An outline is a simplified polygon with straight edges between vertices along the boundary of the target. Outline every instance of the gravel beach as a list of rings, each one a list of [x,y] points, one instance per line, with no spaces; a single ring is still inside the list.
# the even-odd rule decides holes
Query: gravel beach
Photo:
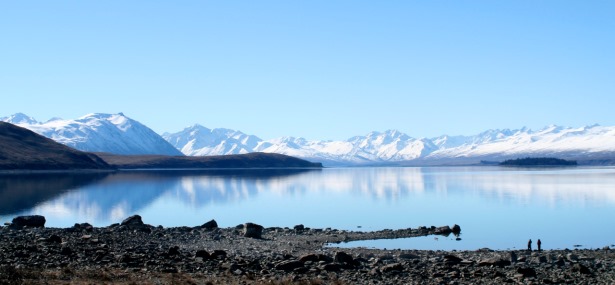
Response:
[[[485,249],[470,251],[388,250],[360,248],[336,248],[334,243],[381,238],[401,238],[440,234],[446,235],[460,232],[460,226],[427,227],[369,232],[348,231],[332,229],[316,229],[298,225],[293,228],[264,228],[260,225],[249,223],[229,228],[219,228],[214,220],[197,227],[155,227],[144,223],[139,216],[132,216],[120,223],[104,227],[93,227],[87,223],[77,224],[70,228],[46,228],[38,224],[14,219],[12,223],[0,228],[0,284],[249,284],[535,284],[615,284],[615,253],[609,248],[591,249],[528,251],[524,250],[500,251]]]

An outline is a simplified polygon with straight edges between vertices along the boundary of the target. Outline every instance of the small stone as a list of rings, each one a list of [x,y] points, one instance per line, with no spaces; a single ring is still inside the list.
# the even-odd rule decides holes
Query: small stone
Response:
[[[74,252],[73,251],[70,247],[63,247],[61,250],[60,254],[63,255],[70,255]]]
[[[178,255],[180,254],[179,250],[179,246],[173,246],[170,248],[169,249],[167,253],[168,256],[173,256]]]
[[[400,253],[399,258],[406,259],[418,259],[421,257],[419,256],[414,254],[406,253],[405,254],[401,254]]]
[[[579,272],[579,273],[588,275],[592,274],[591,270],[586,266],[582,264],[578,263],[572,267],[572,271],[575,272]]]
[[[323,270],[327,271],[331,271],[335,272],[340,271],[342,267],[341,266],[340,264],[332,263],[330,264],[326,264],[323,266]]]
[[[536,277],[536,271],[532,268],[527,267],[529,268],[519,267],[521,268],[517,268],[517,273],[521,274],[523,278],[534,277]]]
[[[383,272],[399,271],[403,271],[403,265],[400,263],[392,263],[394,264],[389,264],[382,267],[381,270]]]
[[[62,243],[62,238],[59,236],[54,234],[52,235],[48,238],[46,240],[47,242],[54,243]]]
[[[299,260],[300,261],[305,263],[309,261],[314,262],[320,261],[318,255],[314,254],[308,254],[300,257]]]
[[[226,251],[222,250],[214,250],[212,254],[210,255],[212,259],[223,258],[227,256],[227,255]]]
[[[297,268],[304,267],[304,266],[303,262],[296,260],[293,260],[289,261],[284,261],[276,265],[275,268],[276,270],[280,270],[287,271],[287,272],[292,271]]]

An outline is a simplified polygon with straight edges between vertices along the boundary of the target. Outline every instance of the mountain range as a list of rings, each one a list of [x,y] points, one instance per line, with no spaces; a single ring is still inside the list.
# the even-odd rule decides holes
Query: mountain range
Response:
[[[175,133],[166,133],[161,136],[142,124],[120,114],[90,114],[75,120],[55,119],[42,123],[24,114],[17,114],[0,119],[29,129],[62,143],[81,150],[119,154],[150,154],[200,156],[243,154],[255,152],[276,153],[321,162],[326,166],[353,165],[434,165],[475,164],[485,161],[500,161],[505,159],[529,156],[553,156],[595,163],[613,163],[615,159],[615,127],[594,125],[575,128],[552,125],[535,131],[527,128],[515,129],[489,130],[471,136],[453,136],[447,135],[431,138],[415,138],[396,130],[373,132],[363,136],[357,136],[341,141],[323,141],[292,137],[285,137],[267,140],[235,130],[225,129],[210,129],[197,124]]]

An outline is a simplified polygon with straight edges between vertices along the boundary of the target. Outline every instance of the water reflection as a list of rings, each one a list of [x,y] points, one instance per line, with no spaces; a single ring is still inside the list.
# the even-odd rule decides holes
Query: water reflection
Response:
[[[517,169],[493,167],[428,168],[342,168],[311,170],[136,171],[99,175],[62,175],[40,176],[0,176],[0,219],[6,221],[18,214],[34,213],[46,215],[51,226],[66,226],[76,222],[90,222],[96,225],[106,225],[120,221],[127,216],[136,213],[143,215],[147,223],[169,226],[196,225],[214,217],[224,227],[248,221],[253,221],[272,226],[291,226],[300,222],[312,227],[329,227],[370,230],[437,225],[461,224],[464,247],[485,246],[490,243],[496,243],[495,248],[511,247],[506,242],[517,239],[521,245],[531,236],[547,241],[549,235],[565,235],[579,244],[587,244],[589,239],[601,244],[607,236],[613,236],[613,231],[597,225],[602,218],[615,215],[615,168]],[[604,231],[592,233],[599,238],[588,237],[581,231],[572,233],[563,229],[593,227]]]
[[[44,174],[14,174],[0,175],[0,215],[7,215],[16,213],[30,209],[45,201],[53,199],[69,191],[81,188],[107,177],[108,173],[82,173],[78,174],[56,173],[46,173]]]

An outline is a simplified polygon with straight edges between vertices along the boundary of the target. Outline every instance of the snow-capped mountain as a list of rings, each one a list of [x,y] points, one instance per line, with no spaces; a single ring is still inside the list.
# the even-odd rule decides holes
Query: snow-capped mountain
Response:
[[[473,137],[466,138],[463,143],[452,144],[444,148],[441,137],[438,141],[441,148],[424,157],[431,158],[487,157],[502,158],[524,155],[532,156],[543,155],[562,155],[574,157],[588,156],[603,153],[615,153],[615,127],[605,127],[596,125],[574,128],[552,125],[537,131],[533,131],[525,128],[517,130],[494,130],[482,133]]]
[[[615,126],[604,126],[594,125],[577,128],[565,127],[553,125],[535,131],[526,128],[516,129],[488,130],[475,135],[465,136],[455,136],[445,135],[433,138],[415,138],[396,130],[390,130],[383,132],[373,132],[341,141],[314,140],[292,137],[285,137],[269,140],[263,140],[256,136],[233,130],[221,128],[211,129],[197,124],[176,133],[166,133],[160,136],[144,125],[121,114],[90,114],[75,120],[66,120],[55,118],[43,123],[20,112],[0,119],[29,129],[64,144],[84,151],[105,152],[120,154],[154,154],[198,156],[240,154],[255,152],[263,152],[284,154],[322,163],[326,166],[341,165],[414,164],[458,164],[477,163],[483,160],[499,161],[504,159],[531,156],[555,156],[561,158],[584,160],[599,160],[605,157],[615,162]]]
[[[33,118],[22,113],[18,113],[5,117],[0,118],[0,122],[1,121],[17,125],[26,124],[38,124],[38,121],[37,121]]]
[[[309,160],[322,162],[326,165],[352,165],[409,162],[414,161],[420,163],[457,160],[466,163],[476,163],[482,160],[498,160],[523,156],[546,156],[553,155],[571,158],[588,158],[594,155],[608,154],[615,157],[615,127],[604,127],[595,125],[578,128],[551,126],[535,131],[526,128],[518,129],[489,130],[473,136],[453,136],[445,135],[433,138],[414,138],[395,130],[380,132],[372,132],[364,136],[357,136],[344,141],[313,141],[302,138],[285,137],[264,141],[254,136],[249,136],[237,131],[222,129],[211,130],[197,125],[180,132],[163,136],[186,155],[206,155],[239,153],[256,151],[263,152],[279,153],[302,158]],[[249,144],[238,138],[251,138]]]
[[[79,150],[93,152],[105,152],[117,154],[130,154],[134,155],[149,154],[176,155],[183,155],[175,148],[154,131],[142,124],[121,114],[90,114],[74,120],[64,120],[57,118],[41,123],[26,115],[19,113],[0,120],[15,124],[33,131],[61,143]]]
[[[258,143],[262,141],[260,138],[237,131],[219,128],[217,129],[209,129],[200,125],[196,124],[177,133],[171,134],[167,133],[163,134],[163,138],[176,148],[186,155],[193,156],[219,155],[226,154],[241,154],[253,152]]]

